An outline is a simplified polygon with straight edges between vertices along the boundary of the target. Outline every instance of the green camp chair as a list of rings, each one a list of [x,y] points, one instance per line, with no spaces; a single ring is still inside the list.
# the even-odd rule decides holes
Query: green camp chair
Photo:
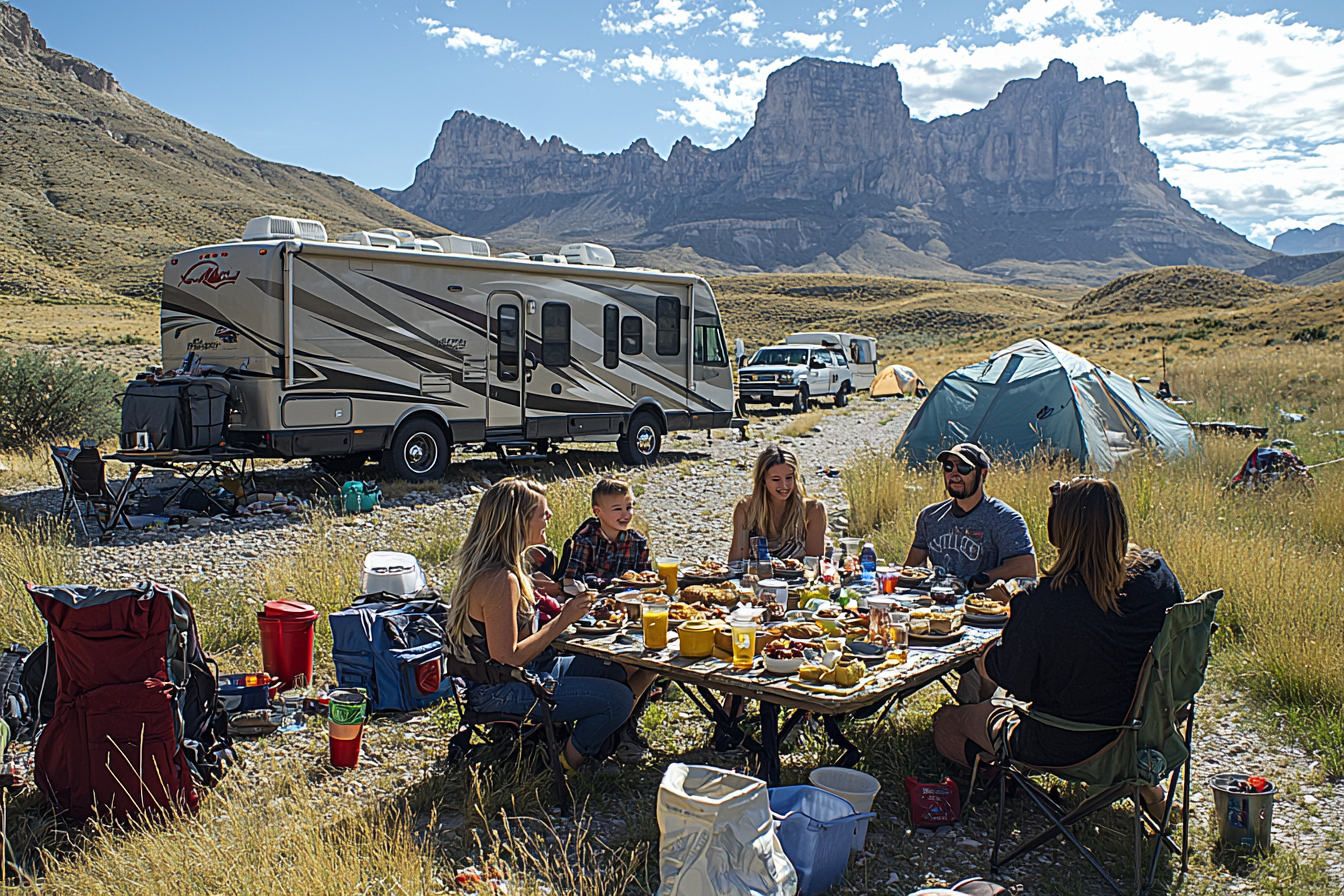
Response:
[[[1010,757],[1007,737],[998,757],[987,763],[976,762],[971,785],[982,769],[999,771],[999,804],[991,862],[992,872],[1061,835],[1076,847],[1119,895],[1125,893],[1093,854],[1069,828],[1096,811],[1128,798],[1134,805],[1134,893],[1145,894],[1156,878],[1159,857],[1165,847],[1181,856],[1181,878],[1187,872],[1189,828],[1188,814],[1195,697],[1203,684],[1212,635],[1216,630],[1215,609],[1224,592],[1216,590],[1170,608],[1162,628],[1142,666],[1134,698],[1123,726],[1105,726],[1069,721],[1020,705],[1015,708],[1020,716],[1069,731],[1118,731],[1117,737],[1093,757],[1069,767],[1033,767]],[[1049,819],[1050,826],[999,860],[1008,780],[1016,782]],[[1029,776],[1047,774],[1066,781],[1102,789],[1072,810],[1067,810]],[[1178,848],[1167,832],[1181,770],[1185,768],[1181,843]],[[1140,787],[1165,783],[1167,796],[1159,818],[1152,817],[1141,802]],[[1155,843],[1146,881],[1142,869],[1145,833],[1151,828]]]

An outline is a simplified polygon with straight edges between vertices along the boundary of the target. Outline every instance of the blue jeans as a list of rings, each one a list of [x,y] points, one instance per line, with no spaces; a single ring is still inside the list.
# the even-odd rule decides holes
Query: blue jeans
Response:
[[[603,741],[627,720],[633,708],[633,695],[626,683],[626,672],[620,665],[585,656],[543,656],[532,662],[527,669],[545,681],[553,680],[556,705],[552,712],[553,721],[573,723],[571,740],[579,754],[587,758],[597,753]],[[477,712],[498,712],[529,715],[533,720],[542,718],[541,708],[531,690],[522,682],[513,681],[495,685],[472,685],[468,692],[468,702]]]

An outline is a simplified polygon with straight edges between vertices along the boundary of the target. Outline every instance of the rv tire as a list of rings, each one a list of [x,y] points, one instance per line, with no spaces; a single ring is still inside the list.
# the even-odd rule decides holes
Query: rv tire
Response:
[[[834,397],[834,405],[837,409],[846,407],[848,400],[848,396],[850,389],[850,383],[841,383],[839,388]]]
[[[793,413],[803,413],[807,411],[809,407],[809,396],[807,386],[801,386],[793,402],[792,407]]]
[[[390,447],[383,455],[383,466],[393,477],[411,482],[416,482],[443,478],[451,456],[451,444],[445,431],[436,421],[423,417],[414,417],[401,425],[395,433]]]
[[[647,465],[655,462],[660,452],[662,435],[659,421],[653,413],[646,411],[639,411],[631,416],[626,433],[617,440],[618,455],[626,465]]]
[[[325,471],[329,473],[352,473],[361,469],[371,457],[367,452],[358,452],[346,455],[322,456],[311,458],[315,463]]]

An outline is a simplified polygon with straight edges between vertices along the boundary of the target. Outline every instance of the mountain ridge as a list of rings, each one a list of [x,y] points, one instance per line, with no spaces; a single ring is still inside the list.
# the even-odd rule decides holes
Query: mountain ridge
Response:
[[[1149,265],[1198,262],[1240,270],[1271,255],[1194,209],[1160,175],[1156,158],[1139,140],[1139,117],[1123,83],[1078,78],[1075,66],[1055,59],[1038,78],[1011,81],[983,108],[926,122],[911,118],[895,68],[803,59],[770,75],[751,130],[721,150],[704,149],[683,138],[662,158],[642,138],[620,153],[586,155],[556,136],[541,142],[508,125],[461,110],[443,123],[431,154],[406,190],[379,190],[384,198],[444,226],[535,249],[582,238],[611,243],[628,261],[659,254],[703,259],[711,266],[742,271],[843,271],[968,279],[1077,279],[1094,283]]]

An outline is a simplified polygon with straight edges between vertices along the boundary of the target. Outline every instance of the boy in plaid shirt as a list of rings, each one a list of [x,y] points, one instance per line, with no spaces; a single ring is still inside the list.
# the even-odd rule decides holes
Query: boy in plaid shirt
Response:
[[[632,527],[634,497],[629,483],[605,476],[596,483],[591,495],[593,515],[581,525],[570,539],[568,564],[562,574],[564,579],[582,583],[587,575],[607,580],[613,579],[628,571],[646,571],[652,569],[647,538]]]

